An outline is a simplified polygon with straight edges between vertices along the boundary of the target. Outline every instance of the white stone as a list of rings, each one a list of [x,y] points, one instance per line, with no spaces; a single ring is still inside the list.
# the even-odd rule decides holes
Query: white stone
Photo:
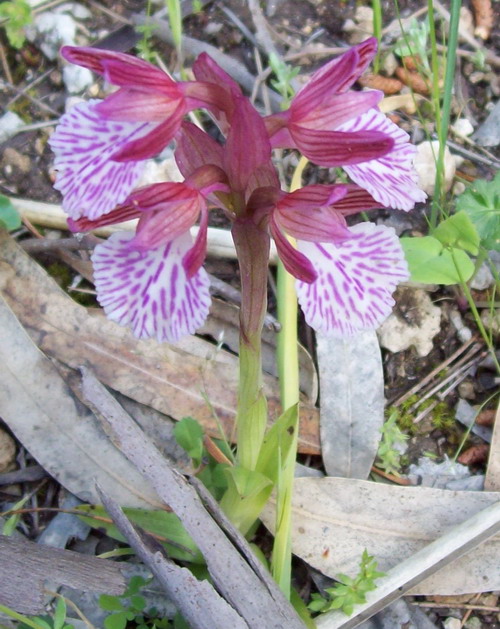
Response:
[[[422,289],[405,288],[400,290],[412,292],[411,297],[412,301],[411,318],[406,320],[396,313],[392,313],[378,330],[380,346],[394,352],[403,351],[413,346],[420,357],[427,356],[433,348],[433,338],[440,330],[441,312],[440,308],[434,306],[428,294]]]
[[[461,620],[457,618],[449,617],[443,623],[443,625],[444,629],[461,629],[462,625]]]
[[[452,130],[460,136],[465,137],[471,136],[474,131],[474,128],[471,122],[466,118],[460,118],[451,126]]]
[[[470,283],[470,287],[476,290],[485,290],[494,284],[494,278],[488,264],[487,263],[483,263],[473,278]]]
[[[0,119],[0,143],[4,142],[11,137],[15,135],[19,128],[21,128],[24,124],[23,120],[19,116],[13,112],[7,111]]]
[[[419,179],[419,187],[423,189],[428,195],[433,197],[437,171],[436,166],[439,150],[439,141],[425,141],[417,146],[417,153],[415,159],[415,166]],[[456,170],[456,163],[448,148],[449,147],[445,147],[444,156],[444,186],[446,191],[450,190]]]
[[[71,64],[69,64],[64,67],[62,72],[63,80],[67,90],[71,94],[77,94],[81,93],[92,85],[94,81],[92,73],[89,69]]]
[[[35,20],[34,25],[37,32],[41,39],[40,48],[47,58],[54,61],[58,56],[60,47],[64,45],[75,45],[75,41],[77,24],[73,18],[69,15],[64,13],[52,13],[46,12],[39,15]]]

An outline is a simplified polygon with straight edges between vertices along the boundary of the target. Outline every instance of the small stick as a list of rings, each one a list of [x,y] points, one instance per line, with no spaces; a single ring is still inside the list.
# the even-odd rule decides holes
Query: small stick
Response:
[[[474,611],[485,612],[491,612],[496,613],[500,612],[500,607],[480,605],[468,604],[465,603],[461,604],[454,604],[449,602],[443,603],[432,602],[422,601],[409,601],[409,604],[420,607],[429,608],[441,609],[442,608],[461,609],[465,609]]]
[[[413,387],[393,402],[387,404],[391,406],[398,406],[405,402],[409,398],[420,390],[424,386],[432,380],[440,371],[446,367],[465,351],[470,346],[477,341],[477,337],[472,337],[455,351],[455,352],[446,359]],[[478,343],[478,349],[481,347]]]
[[[1,42],[0,43],[0,57],[2,65],[7,81],[11,84],[13,83],[13,79],[5,52],[4,48]]]
[[[22,89],[17,87],[11,83],[3,82],[3,85],[17,94],[27,99],[35,105],[40,109],[50,113],[58,117],[61,114],[50,106],[45,104],[41,100],[30,95],[24,92],[25,87]]]
[[[42,82],[53,70],[53,68],[51,68],[48,70],[21,89],[19,89],[18,93],[9,101],[5,107],[7,109],[15,102],[20,98],[26,95],[26,92]]]

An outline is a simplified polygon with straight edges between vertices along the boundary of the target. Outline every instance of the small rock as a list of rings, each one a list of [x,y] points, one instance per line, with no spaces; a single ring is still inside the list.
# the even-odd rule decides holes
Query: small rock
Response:
[[[177,182],[184,180],[170,151],[170,155],[165,159],[160,161],[150,160],[141,177],[137,185],[139,187],[167,181]]]
[[[31,161],[29,157],[20,153],[11,147],[7,147],[4,151],[2,159],[2,166],[5,168],[9,166],[13,167],[25,174],[29,172],[31,168]]]
[[[417,146],[417,153],[415,159],[415,168],[418,174],[419,180],[419,187],[425,191],[429,196],[433,197],[436,178],[436,161],[439,150],[439,141],[425,141]],[[444,186],[446,191],[450,190],[456,170],[456,163],[448,148],[449,147],[445,147],[444,158]]]
[[[495,281],[488,264],[483,263],[473,278],[470,283],[470,287],[476,290],[482,291],[485,290],[494,284]]]
[[[67,64],[63,69],[63,81],[69,94],[77,94],[81,93],[88,88],[94,83],[94,79],[90,70],[73,64]]]
[[[468,137],[474,132],[474,128],[470,121],[466,118],[459,118],[452,126],[452,130],[460,136],[464,137]]]
[[[92,13],[87,7],[80,3],[76,2],[71,2],[60,5],[57,10],[58,13],[66,13],[71,15],[75,18],[79,20],[84,20],[92,18]]]
[[[487,331],[490,331],[495,337],[500,335],[500,308],[493,311],[484,309],[481,313],[481,320]]]
[[[398,291],[404,301],[407,311],[404,319],[402,314],[394,311],[378,330],[379,341],[381,346],[393,352],[403,351],[414,345],[419,356],[423,357],[428,355],[433,348],[433,338],[440,330],[441,312],[440,308],[434,306],[428,294],[423,289],[403,288]]]
[[[26,29],[28,39],[33,42],[40,41],[40,47],[45,56],[51,60],[56,60],[62,45],[75,45],[77,23],[71,16],[63,13],[50,12],[44,12],[35,17],[34,23]]]
[[[464,629],[483,629],[483,624],[481,620],[477,617],[473,615],[464,625]]]
[[[349,33],[349,42],[352,44],[356,44],[360,43],[373,35],[373,9],[368,6],[358,6],[355,12],[354,21],[349,19],[345,23],[343,27],[345,32]]]
[[[19,128],[24,127],[24,122],[18,115],[13,112],[7,111],[0,119],[0,143],[4,142],[15,135]]]
[[[491,112],[483,123],[476,131],[472,139],[482,146],[493,147],[500,144],[500,101],[498,101]]]
[[[223,23],[218,23],[214,21],[211,21],[205,26],[204,31],[206,35],[211,36],[215,35],[219,33],[223,27]]]
[[[450,617],[443,622],[443,625],[444,629],[461,629],[462,625],[461,620],[456,618]]]
[[[475,388],[473,383],[469,381],[464,381],[458,385],[458,392],[461,398],[465,399],[474,400],[476,396]]]
[[[16,454],[16,446],[14,441],[10,435],[7,432],[0,428],[0,473],[11,471],[14,467],[15,458]]]
[[[382,69],[388,77],[392,77],[395,72],[396,68],[399,67],[399,63],[395,55],[391,52],[386,54],[382,62]]]
[[[471,11],[466,6],[462,6],[460,10],[459,24],[459,28],[461,32],[467,33],[471,36],[474,37],[474,18]]]
[[[459,339],[462,343],[469,341],[472,337],[472,330],[468,327],[464,325],[463,320],[458,310],[451,310],[448,315],[450,321],[453,325],[457,331],[457,335]]]

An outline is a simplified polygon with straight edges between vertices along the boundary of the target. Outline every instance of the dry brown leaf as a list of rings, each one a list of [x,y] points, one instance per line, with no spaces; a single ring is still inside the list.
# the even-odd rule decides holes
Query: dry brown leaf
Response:
[[[426,80],[417,72],[410,71],[401,67],[397,68],[395,73],[398,78],[406,85],[410,87],[414,92],[424,95],[428,95],[430,92],[429,86]]]
[[[327,478],[296,478],[292,502],[292,549],[295,554],[331,578],[340,573],[355,576],[359,569],[359,560],[364,549],[377,560],[379,569],[388,571],[460,523],[500,500],[500,492],[453,491],[422,487],[400,487],[360,480],[325,477]],[[500,536],[496,536],[411,589],[412,594],[442,594],[451,595],[500,589]],[[270,503],[260,518],[272,531],[274,526],[274,510]]]
[[[36,344],[47,354],[76,369],[83,365],[92,369],[102,382],[125,395],[176,419],[192,415],[203,425],[211,436],[220,437],[215,411],[227,435],[233,434],[236,403],[238,371],[236,357],[197,337],[190,337],[175,346],[149,341],[137,341],[128,330],[100,316],[90,315],[86,309],[72,301],[43,270],[5,232],[0,238],[0,287],[7,301]],[[317,455],[320,451],[318,410],[311,405],[301,404],[300,451]],[[270,418],[277,418],[280,412],[278,383],[274,377],[264,376],[264,391],[268,399]]]
[[[489,39],[494,23],[494,15],[491,0],[471,0],[471,3],[474,10],[476,27],[474,33],[474,35],[484,40]]]
[[[387,95],[397,94],[402,88],[403,84],[400,80],[383,76],[379,74],[368,74],[357,80],[362,86],[383,91]]]
[[[471,465],[484,463],[487,460],[490,446],[487,444],[478,444],[470,447],[463,452],[458,458],[458,462],[464,465]]]

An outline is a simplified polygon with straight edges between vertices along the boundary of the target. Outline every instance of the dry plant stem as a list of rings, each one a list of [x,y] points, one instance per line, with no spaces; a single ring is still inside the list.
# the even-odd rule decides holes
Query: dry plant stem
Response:
[[[393,402],[391,402],[387,405],[394,406],[399,406],[412,396],[422,389],[426,385],[433,380],[435,376],[439,374],[443,369],[447,367],[457,358],[462,354],[472,345],[476,343],[473,353],[477,353],[481,348],[481,344],[477,343],[477,337],[472,337],[460,347],[450,356],[446,359],[413,387],[408,391]],[[470,352],[466,355],[468,356],[461,359],[462,361],[467,360],[470,356]]]
[[[260,5],[259,0],[248,0],[248,7],[251,12],[252,20],[256,30],[256,38],[265,53],[269,56],[274,53],[278,58],[281,56],[274,44],[267,21],[264,16]]]
[[[13,79],[8,62],[7,58],[5,54],[5,50],[2,43],[0,41],[0,61],[1,61],[5,76],[8,82],[11,84],[13,83]]]
[[[21,96],[27,99],[35,105],[40,109],[58,117],[61,114],[56,110],[42,102],[41,100],[30,95],[25,91],[27,88],[20,89],[11,83],[7,83],[3,82],[4,85],[21,97]]]
[[[5,105],[6,110],[13,105],[16,101],[26,95],[26,92],[31,89],[32,89],[38,85],[53,72],[53,68],[51,68],[45,72],[23,88],[19,90],[15,96]],[[10,87],[16,87],[11,85]]]
[[[481,612],[485,612],[500,613],[500,607],[493,606],[477,605],[472,604],[468,603],[460,604],[453,604],[448,601],[445,603],[430,602],[424,601],[410,601],[409,604],[420,607],[434,609],[441,609],[445,608],[456,609],[461,609]]]

